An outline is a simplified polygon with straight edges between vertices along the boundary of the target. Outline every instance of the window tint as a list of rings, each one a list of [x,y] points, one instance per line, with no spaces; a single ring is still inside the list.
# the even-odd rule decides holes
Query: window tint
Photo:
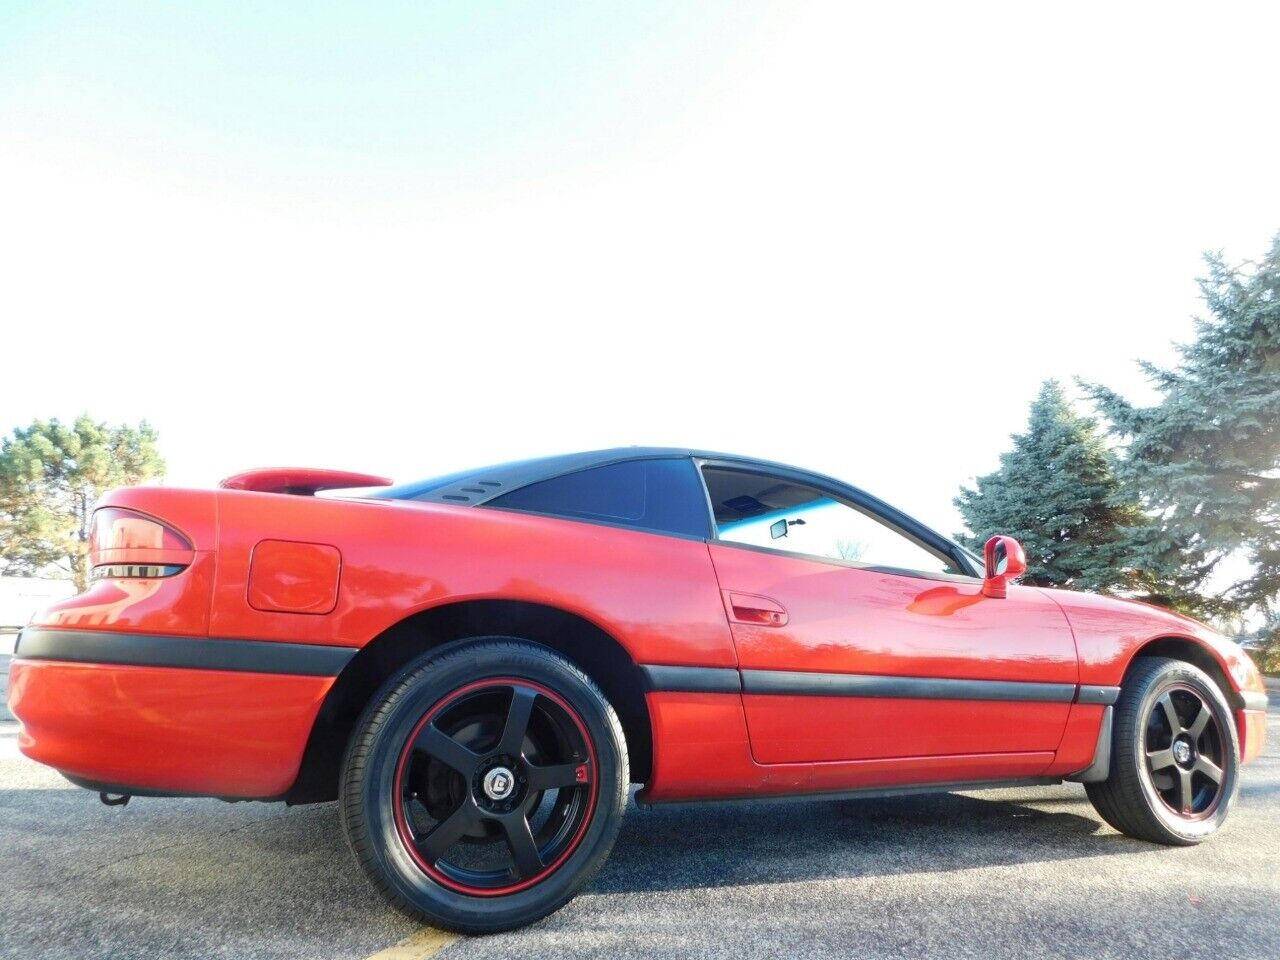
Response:
[[[777,477],[744,470],[704,467],[703,472],[712,504],[719,540],[843,561],[933,573],[965,573],[950,560],[916,542],[897,529],[823,491]]]
[[[655,459],[623,462],[576,472],[529,485],[489,501],[490,506],[548,514],[571,518],[602,521],[648,530],[704,537],[709,535],[706,501],[695,465],[688,459]]]

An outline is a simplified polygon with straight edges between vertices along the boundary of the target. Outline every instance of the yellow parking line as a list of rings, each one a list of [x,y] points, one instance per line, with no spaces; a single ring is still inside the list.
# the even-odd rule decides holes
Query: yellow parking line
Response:
[[[459,935],[427,927],[422,929],[394,945],[372,954],[365,960],[423,960],[434,955],[452,943],[459,939]]]

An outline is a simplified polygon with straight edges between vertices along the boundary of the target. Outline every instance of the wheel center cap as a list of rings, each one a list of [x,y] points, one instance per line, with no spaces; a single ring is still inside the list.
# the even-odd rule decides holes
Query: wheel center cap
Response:
[[[1185,740],[1178,740],[1173,745],[1173,754],[1176,761],[1181,764],[1185,764],[1189,763],[1192,757],[1192,748]]]
[[[506,767],[498,766],[490,770],[485,774],[482,785],[485,794],[491,801],[501,801],[509,798],[515,789],[516,781],[513,772]]]

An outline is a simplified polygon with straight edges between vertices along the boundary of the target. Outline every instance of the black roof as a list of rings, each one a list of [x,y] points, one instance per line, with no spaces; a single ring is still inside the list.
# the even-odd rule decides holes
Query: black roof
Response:
[[[689,448],[631,446],[558,455],[506,463],[398,485],[366,494],[373,498],[412,500],[460,505],[479,505],[522,487],[559,476],[610,464],[634,460],[694,458],[750,468],[758,466],[800,482],[817,483],[821,486],[839,491],[842,496],[871,510],[920,539],[946,551],[964,555],[980,565],[974,556],[950,539],[932,530],[878,498],[843,481],[815,472],[772,461],[738,455]]]
[[[490,466],[439,477],[405,483],[371,494],[376,497],[460,504],[480,504],[521,487],[555,477],[613,463],[643,459],[670,459],[694,457],[764,465],[768,462],[733,455],[684,448],[632,446],[556,455]],[[780,464],[768,464],[777,467],[785,466]]]

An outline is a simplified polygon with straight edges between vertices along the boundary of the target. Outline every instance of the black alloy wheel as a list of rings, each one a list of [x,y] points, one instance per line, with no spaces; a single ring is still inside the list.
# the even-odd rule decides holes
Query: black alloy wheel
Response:
[[[1150,706],[1145,731],[1146,772],[1153,789],[1170,811],[1184,819],[1202,819],[1212,814],[1224,794],[1226,761],[1223,735],[1213,709],[1195,689],[1185,684],[1176,684],[1167,688]]]
[[[391,678],[372,699],[354,733],[345,758],[340,803],[348,843],[370,879],[394,904],[420,920],[458,932],[487,933],[525,925],[559,908],[595,876],[613,847],[628,796],[629,774],[625,741],[617,716],[594,682],[555,651],[512,638],[476,638],[444,646],[422,657]]]
[[[419,866],[441,884],[475,896],[503,895],[528,887],[556,868],[580,841],[596,802],[597,787],[595,753],[581,718],[558,694],[534,682],[513,678],[498,678],[465,685],[428,711],[406,741],[396,769],[395,814],[399,836]]]
[[[1189,662],[1163,657],[1138,657],[1131,666],[1114,709],[1110,773],[1106,781],[1084,785],[1092,804],[1107,823],[1129,836],[1170,845],[1191,845],[1201,842],[1222,826],[1239,789],[1239,738],[1225,692],[1211,676]]]

